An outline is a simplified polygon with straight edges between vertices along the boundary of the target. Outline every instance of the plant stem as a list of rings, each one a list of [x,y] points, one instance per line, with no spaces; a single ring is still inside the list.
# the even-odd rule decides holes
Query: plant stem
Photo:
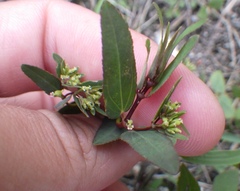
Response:
[[[147,78],[145,80],[145,85],[141,88],[143,89],[137,90],[137,96],[133,104],[128,113],[124,119],[125,122],[127,122],[132,116],[134,112],[138,106],[142,99],[146,98],[146,94],[151,87],[153,87],[154,83],[152,80],[153,79]]]
[[[152,129],[152,126],[148,126],[146,127],[134,127],[133,130],[138,131],[143,131]]]

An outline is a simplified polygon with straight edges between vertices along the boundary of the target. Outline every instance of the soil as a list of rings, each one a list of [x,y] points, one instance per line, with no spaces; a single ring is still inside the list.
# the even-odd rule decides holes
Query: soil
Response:
[[[197,67],[195,72],[206,84],[209,78],[209,77],[213,71],[218,70],[222,71],[229,86],[236,84],[240,85],[240,76],[239,78],[240,70],[240,0],[226,0],[219,10],[217,10],[208,6],[208,0],[182,0],[176,1],[174,2],[179,2],[178,6],[174,6],[171,12],[173,16],[172,18],[165,18],[165,23],[171,21],[171,33],[173,33],[180,27],[185,28],[199,19],[198,12],[203,7],[207,5],[207,21],[198,31],[194,32],[200,36],[198,43],[189,55],[190,61]],[[159,43],[159,23],[157,15],[152,3],[153,2],[157,3],[164,13],[169,15],[170,5],[174,0],[169,1],[163,0],[140,0],[136,1],[132,0],[110,0],[126,18],[130,28],[144,34],[155,41]],[[79,4],[93,10],[96,7],[98,0],[74,0]]]
[[[208,19],[206,23],[198,30],[194,32],[200,36],[198,43],[189,55],[190,60],[196,67],[196,74],[205,82],[207,82],[212,72],[216,70],[221,70],[223,73],[228,85],[230,86],[234,84],[240,84],[240,24],[240,1],[236,0],[232,0],[225,3],[223,7],[219,10],[212,9],[208,8]],[[200,8],[201,7],[196,7],[195,10],[188,11],[188,10],[183,8],[180,15],[174,19],[170,20],[173,26],[171,31],[173,32],[181,26],[181,27],[185,28],[197,20],[198,18],[197,14]],[[158,41],[159,37],[159,26],[155,23],[159,21],[154,21],[150,26],[146,26],[146,20],[143,24],[145,30],[137,29],[141,32],[157,41]],[[161,1],[157,1],[159,5],[161,5],[163,9],[168,6]],[[150,16],[148,22],[154,13],[150,12],[147,16]]]
[[[195,73],[207,84],[212,72],[218,70],[222,71],[227,84],[227,90],[231,91],[231,86],[236,85],[240,87],[240,0],[225,0],[223,4],[219,9],[215,9],[208,6],[208,0],[179,0],[179,6],[175,6],[172,10],[172,18],[164,18],[166,24],[169,20],[171,23],[171,33],[174,33],[180,26],[185,28],[199,19],[199,12],[203,7],[207,6],[207,20],[205,24],[194,33],[199,35],[199,42],[188,56],[192,64],[196,66]],[[152,5],[153,0],[140,0],[136,1],[132,0],[118,0],[120,1],[108,0],[114,4],[125,17],[130,27],[131,28],[139,32],[144,34],[155,41],[159,43],[159,24],[156,12]],[[162,179],[162,185],[158,190],[165,191],[172,190],[176,190],[176,186],[170,181],[177,177],[174,177],[164,174],[161,170],[147,162],[143,162],[136,165],[129,174],[125,175],[121,180],[128,185],[130,190],[143,190],[139,188],[147,183],[156,179]],[[217,174],[217,171],[211,167],[187,164],[188,168],[197,180],[200,186],[202,191],[208,191],[212,190],[212,183]],[[158,0],[154,0],[167,16],[167,11],[171,8],[170,3],[174,1]],[[79,4],[93,10],[97,3],[96,0],[84,1],[79,1]],[[228,149],[234,145],[219,145],[220,146]],[[194,1],[195,5],[190,4]],[[181,2],[184,4],[180,6]]]

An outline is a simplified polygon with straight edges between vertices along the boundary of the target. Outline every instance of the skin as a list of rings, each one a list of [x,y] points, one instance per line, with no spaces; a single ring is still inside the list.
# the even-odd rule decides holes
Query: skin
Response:
[[[21,72],[20,67],[23,62],[40,67],[54,73],[56,64],[52,58],[52,53],[55,52],[62,56],[72,66],[79,66],[81,73],[85,73],[85,79],[97,80],[102,78],[100,17],[94,13],[79,6],[61,0],[23,1],[19,0],[0,3],[0,102],[0,190],[64,190],[93,191],[106,190],[110,191],[119,190],[125,191],[127,187],[116,181],[137,162],[143,159],[126,144],[119,141],[104,146],[94,147],[91,143],[95,133],[101,122],[100,119],[95,118],[87,119],[82,115],[64,117],[55,112],[53,108],[56,101],[43,93]],[[181,76],[183,77],[172,98],[173,101],[177,100],[182,103],[182,108],[188,113],[182,118],[191,135],[189,141],[179,141],[175,148],[180,155],[191,156],[203,154],[215,146],[220,138],[224,128],[224,118],[223,113],[213,94],[198,78],[183,66],[179,66],[161,90],[141,104],[133,117],[135,125],[144,125],[151,120],[158,106],[163,98],[176,80]],[[138,74],[141,74],[141,69],[146,57],[145,42],[147,38],[131,30],[134,45]],[[151,43],[151,61],[157,49],[157,44]]]

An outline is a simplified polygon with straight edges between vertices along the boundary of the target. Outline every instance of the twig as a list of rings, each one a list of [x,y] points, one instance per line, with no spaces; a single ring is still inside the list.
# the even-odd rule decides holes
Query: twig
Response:
[[[142,25],[146,19],[146,17],[149,12],[149,10],[152,5],[152,1],[150,0],[148,1],[146,1],[146,2],[141,13],[138,14],[140,14],[139,21],[139,25]]]
[[[141,32],[148,28],[150,26],[158,19],[158,15],[156,13],[154,16],[149,19],[138,28],[140,28],[139,31]]]
[[[187,9],[187,17],[185,18],[186,22],[186,24],[188,27],[191,23],[192,8],[191,5],[190,0],[185,0],[185,2]]]
[[[132,15],[131,11],[130,11],[126,8],[117,2],[113,0],[109,0],[109,2],[113,4],[116,8],[120,10],[120,12],[124,14],[128,17],[131,17]]]
[[[151,8],[152,4],[152,0],[148,0],[150,1],[146,1],[146,4],[145,2],[144,6],[141,7],[141,10],[138,10],[138,15],[135,17],[138,18],[135,22],[135,26],[136,26],[135,30],[139,31],[137,32],[142,32],[143,30],[143,29],[142,25],[147,22],[146,19],[148,12],[149,14],[149,9]],[[151,20],[152,20],[152,18],[148,19]],[[156,20],[155,18],[153,22]],[[152,22],[149,23],[152,24]]]
[[[174,19],[171,23],[171,31],[176,31],[177,29],[177,27],[178,29],[180,24],[181,26],[182,21],[183,23],[187,15],[187,12],[184,12],[183,14],[178,17],[175,18],[177,19]]]
[[[203,188],[204,191],[207,190],[205,191],[209,190],[212,190],[212,186],[213,185],[202,182],[198,181],[199,186],[202,188]]]
[[[221,13],[223,17],[224,16],[228,13],[231,12],[232,8],[236,5],[234,4],[240,3],[239,0],[231,0],[222,11]]]
[[[231,56],[232,61],[230,65],[234,67],[236,64],[236,58],[235,43],[233,37],[232,27],[231,24],[225,17],[221,16],[221,20],[222,22],[225,26],[227,30],[228,34],[229,42],[230,46],[230,50]]]
[[[233,29],[233,34],[237,44],[240,49],[240,38],[239,33],[234,27]]]
[[[230,150],[235,150],[239,148],[239,143],[235,143],[231,144],[229,151]]]
[[[206,179],[207,183],[212,183],[212,181],[209,174],[208,169],[205,167],[207,166],[201,165],[201,168]]]

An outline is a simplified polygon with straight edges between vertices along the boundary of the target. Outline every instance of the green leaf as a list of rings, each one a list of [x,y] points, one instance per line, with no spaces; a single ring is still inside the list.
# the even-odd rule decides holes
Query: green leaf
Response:
[[[173,134],[167,133],[166,131],[166,133],[170,139],[183,140],[188,140],[188,137],[184,135],[179,133]]]
[[[150,51],[150,41],[151,40],[147,39],[145,44],[147,51],[147,57],[145,61],[143,70],[140,81],[139,82],[137,86],[137,87],[139,90],[142,89],[143,85],[144,87],[145,78],[146,80],[147,68],[148,62]]]
[[[102,80],[98,80],[100,81],[85,81],[81,83],[81,86],[76,86],[78,87],[87,86],[91,86],[92,88],[93,89],[98,88],[102,88],[102,84],[103,84]]]
[[[103,110],[98,106],[94,105],[96,106],[94,107],[96,111],[100,114],[104,116],[107,116],[104,110]]]
[[[225,116],[226,119],[232,119],[234,117],[235,113],[235,109],[233,105],[233,101],[228,95],[224,93],[225,94],[221,94],[218,98],[218,100],[223,109]]]
[[[183,124],[182,123],[181,127],[184,133],[188,136],[190,136],[190,134],[185,125]]]
[[[156,121],[159,117],[160,113],[162,112],[163,108],[168,101],[169,101],[171,96],[175,90],[181,79],[180,77],[175,83],[166,96],[162,102],[158,110],[155,115],[153,121],[152,119],[153,123],[154,123],[158,122]]]
[[[213,191],[237,191],[238,189],[239,178],[238,174],[238,170],[229,170],[222,173],[215,177],[213,184]]]
[[[105,0],[98,0],[94,8],[94,12],[99,13],[100,13],[101,7],[103,3]]]
[[[81,104],[80,99],[77,99],[79,98],[74,95],[73,97],[76,104],[81,112],[87,117],[89,117],[89,116],[86,110],[82,107],[82,102]]]
[[[24,73],[39,87],[48,94],[57,90],[61,90],[62,88],[60,80],[53,75],[46,71],[39,68],[38,67],[25,64],[22,64],[21,68]]]
[[[211,74],[210,79],[210,85],[212,89],[215,93],[224,93],[226,88],[225,85],[225,80],[223,74],[220,70],[216,70],[218,71],[215,71]]]
[[[182,39],[188,35],[189,34],[201,27],[206,21],[207,20],[199,20],[199,21],[191,25],[184,30],[177,38],[173,46],[176,47]]]
[[[59,110],[65,106],[72,97],[72,95],[69,95],[63,99],[55,105],[55,109],[58,110]]]
[[[207,7],[203,5],[202,5],[197,13],[197,16],[201,19],[207,20],[208,15],[207,11]]]
[[[221,140],[226,141],[232,143],[240,143],[240,136],[239,135],[227,132],[226,132],[222,135]]]
[[[168,173],[175,174],[178,172],[179,167],[179,163],[178,156],[174,148],[171,140],[169,139],[164,135],[156,131],[153,131],[149,130],[147,131],[127,131],[125,132],[121,135],[120,139],[127,143],[137,152],[144,157],[158,166],[162,169],[168,172]]]
[[[166,66],[167,63],[166,62],[164,63],[161,61],[163,60],[165,55],[163,54],[166,52],[164,52],[167,46],[169,38],[170,30],[170,25],[169,22],[166,31],[164,35],[164,38],[162,42],[161,40],[159,47],[158,46],[158,51],[154,59],[149,71],[148,77],[152,79],[157,77],[157,76],[161,75]]]
[[[138,190],[145,191],[154,191],[159,190],[159,188],[163,183],[163,179],[161,179],[157,177],[157,178],[152,177],[150,178],[152,179],[148,180],[147,185],[146,185],[142,188]],[[144,182],[145,180],[147,178],[144,178]]]
[[[110,3],[104,2],[102,6],[101,13],[102,44],[103,46],[103,92],[105,103],[106,112],[109,118],[115,119],[119,117],[121,113],[127,111],[131,106],[133,102],[135,97],[137,84],[136,83],[136,69],[131,36],[127,25],[120,14],[116,10]]]
[[[118,140],[120,136],[125,130],[122,128],[118,128],[116,125],[116,120],[113,120],[106,118],[105,117],[95,136],[93,142],[94,145],[101,145],[114,141]]]
[[[240,86],[234,85],[232,88],[232,92],[234,97],[236,97],[240,98]]]
[[[235,118],[236,120],[240,120],[240,108],[237,108],[235,112]]]
[[[164,52],[163,60],[162,62],[164,66],[166,66],[169,60],[172,55],[173,51],[176,47],[174,47],[174,43],[177,37],[180,30],[180,27],[173,35],[169,42],[168,43],[166,48]]]
[[[239,164],[240,162],[240,150],[225,150],[221,151],[217,150],[213,150],[203,155],[194,157],[183,157],[185,161],[197,164],[201,164],[205,165],[214,166],[214,165],[223,166]]]
[[[223,7],[224,1],[225,0],[211,0],[208,2],[208,6],[217,10],[221,9]]]
[[[57,63],[56,72],[58,77],[60,78],[62,68],[66,67],[65,66],[65,62],[62,57],[61,58],[58,54],[54,53],[53,54],[53,58],[56,62]]]
[[[164,71],[162,75],[161,75],[159,79],[157,79],[157,83],[152,89],[150,93],[150,95],[151,95],[157,91],[167,80],[171,75],[172,73],[181,62],[189,53],[191,50],[195,45],[198,40],[198,36],[194,35],[196,36],[193,36],[186,42],[177,55]]]
[[[150,52],[151,47],[151,43],[149,39],[147,39],[145,43],[146,51],[147,49],[147,54],[151,53]]]
[[[163,15],[161,10],[157,4],[158,3],[153,2],[153,6],[154,6],[157,12],[159,21],[160,23],[160,31],[162,35],[161,42],[164,38],[163,39],[164,32],[164,26],[163,19]]]
[[[177,185],[177,191],[200,191],[200,188],[197,182],[190,172],[188,170],[184,164],[182,164],[180,168],[180,174]]]

